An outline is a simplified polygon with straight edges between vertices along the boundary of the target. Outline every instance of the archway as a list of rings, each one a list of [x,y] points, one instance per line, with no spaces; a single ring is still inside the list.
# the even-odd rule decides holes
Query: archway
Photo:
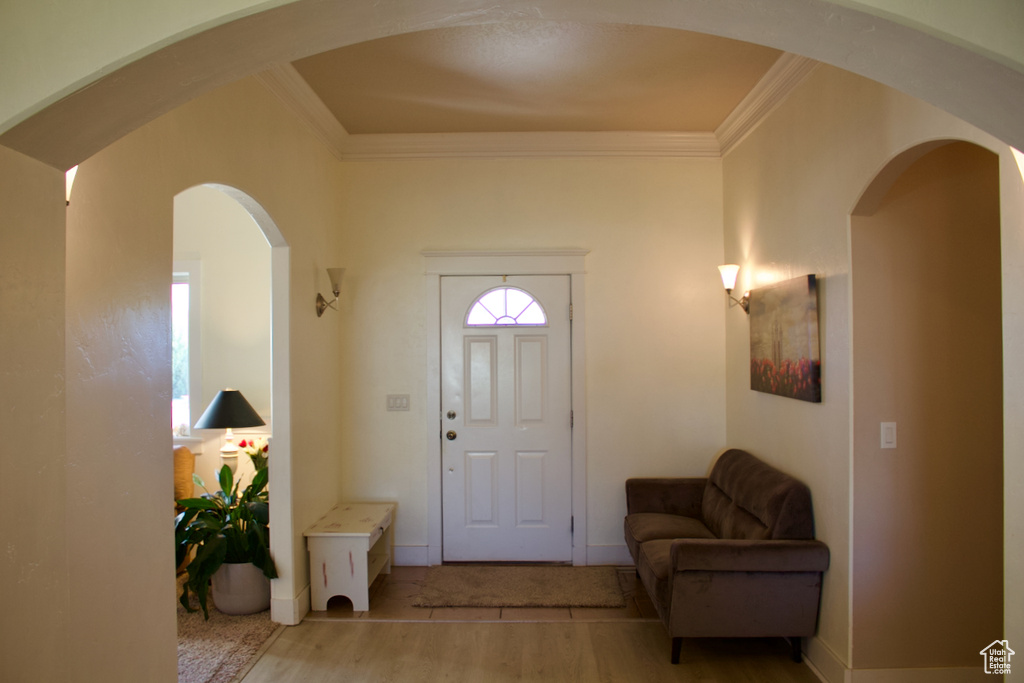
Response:
[[[978,653],[1003,626],[1003,434],[999,163],[995,154],[970,143],[941,140],[918,145],[893,159],[876,177],[858,203],[851,220],[851,243],[853,318],[853,522],[851,628],[853,669],[880,669],[964,667],[977,665]],[[893,443],[884,443],[885,424],[894,424]]]
[[[64,171],[141,125],[203,93],[279,63],[342,46],[394,34],[440,27],[520,20],[595,22],[641,24],[702,32],[775,47],[849,70],[930,102],[1018,147],[1024,147],[1024,130],[1016,113],[1024,107],[1024,75],[996,60],[906,25],[823,0],[750,0],[734,3],[707,3],[700,0],[653,0],[643,3],[619,3],[595,9],[591,3],[574,0],[555,0],[539,8],[533,3],[511,0],[500,2],[437,0],[421,3],[393,4],[372,13],[346,0],[299,0],[240,17],[235,14],[198,20],[188,37],[171,36],[146,47],[141,57],[125,65],[98,65],[96,79],[77,90],[51,94],[52,103],[0,135],[0,143]]]
[[[272,436],[270,486],[275,504],[271,506],[271,549],[282,575],[292,575],[291,468],[288,320],[289,247],[275,222],[255,199],[238,189],[226,185],[208,184],[180,192],[175,201],[175,260],[181,257],[203,261],[203,286],[220,290],[204,298],[206,304],[219,302],[220,310],[204,311],[203,322],[204,385],[192,408],[192,422],[218,390],[229,385],[242,391],[267,423],[266,431]],[[216,482],[215,472],[222,464],[214,446],[207,446],[205,455],[197,460],[197,470],[206,483]],[[179,221],[181,212],[202,213],[216,212],[212,226],[201,218],[191,231]],[[237,463],[237,476],[248,477],[252,466],[243,459]],[[240,238],[249,245],[245,253],[238,252]],[[231,232],[210,243],[211,234]],[[291,613],[291,596],[286,596],[287,613]],[[220,284],[213,278],[222,274]],[[276,581],[271,588],[277,593]]]

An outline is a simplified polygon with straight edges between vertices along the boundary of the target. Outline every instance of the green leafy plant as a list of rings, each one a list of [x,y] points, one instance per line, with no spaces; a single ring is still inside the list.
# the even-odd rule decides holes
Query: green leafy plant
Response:
[[[190,612],[198,611],[190,606],[190,593],[195,593],[204,615],[208,619],[207,599],[211,577],[224,563],[251,563],[260,568],[265,576],[272,579],[277,577],[276,568],[269,551],[269,508],[267,486],[269,470],[265,467],[257,470],[250,484],[239,491],[240,482],[234,482],[231,469],[225,465],[219,472],[220,490],[212,494],[208,492],[197,498],[180,499],[176,502],[184,508],[177,516],[175,522],[176,566],[180,566],[194,549],[196,554],[187,567],[188,574],[180,602]],[[192,479],[206,491],[204,482],[195,473]]]

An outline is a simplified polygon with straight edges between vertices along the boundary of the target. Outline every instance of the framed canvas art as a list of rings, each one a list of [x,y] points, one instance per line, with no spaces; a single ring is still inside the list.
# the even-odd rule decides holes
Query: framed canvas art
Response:
[[[758,391],[815,403],[821,402],[821,376],[818,325],[818,306],[816,276],[811,274],[750,291],[750,345],[751,389]]]

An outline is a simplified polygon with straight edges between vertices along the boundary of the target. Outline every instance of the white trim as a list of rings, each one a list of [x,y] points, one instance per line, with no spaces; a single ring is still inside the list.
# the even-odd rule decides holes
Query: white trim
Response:
[[[392,553],[392,562],[393,566],[407,566],[418,567],[430,565],[429,552],[429,546],[423,545],[419,546],[393,546]]]
[[[845,683],[981,683],[994,680],[993,676],[985,674],[979,657],[979,664],[975,667],[879,669],[856,669],[849,671]],[[999,680],[1000,676],[994,679]]]
[[[814,69],[819,63],[808,58],[784,52],[771,68],[716,130],[715,135],[721,147],[721,156],[725,156],[764,120]]]
[[[625,544],[619,545],[590,545],[586,547],[587,565],[606,565],[623,567],[626,566],[633,566],[634,562]]]
[[[281,100],[328,150],[339,160],[396,160],[446,158],[579,157],[638,157],[721,158],[755,128],[819,63],[798,55],[784,53],[714,132],[677,132],[617,131],[440,133],[418,134],[350,134],[291,64],[278,64],[256,75],[256,79]]]
[[[612,131],[608,132],[503,132],[481,133],[383,134],[348,135],[340,153],[344,160],[380,160],[448,158],[589,157],[672,157],[719,158],[721,154],[719,142],[713,133]]]
[[[587,565],[586,463],[585,320],[585,284],[584,259],[589,250],[577,249],[493,252],[475,251],[425,251],[424,302],[426,317],[427,349],[427,404],[435,409],[427,408],[424,430],[427,459],[427,508],[428,544],[425,558],[428,565],[442,564],[441,444],[439,428],[441,409],[440,373],[441,369],[440,276],[445,275],[518,275],[550,274],[569,275],[573,309],[572,360],[572,389],[574,421],[572,444],[572,509],[574,528],[572,557],[574,565]]]
[[[281,100],[325,147],[339,160],[345,159],[343,152],[349,134],[323,102],[292,65],[288,63],[275,65],[268,69],[255,75],[256,79]]]
[[[175,258],[173,262],[172,281],[175,285],[182,281],[189,285],[188,343],[189,347],[189,359],[188,374],[190,399],[188,433],[182,436],[186,438],[191,437],[193,425],[197,422],[205,407],[198,398],[202,396],[202,327],[201,323],[202,263],[199,258]],[[177,276],[178,273],[185,273],[185,278],[180,280]],[[196,400],[190,398],[195,396]]]
[[[310,587],[307,583],[297,597],[289,599],[271,598],[271,620],[276,623],[290,626],[299,624],[310,611],[311,602],[310,595]]]
[[[804,657],[805,662],[818,678],[826,683],[848,683],[848,677],[849,671],[833,650],[816,637],[804,639],[803,643]]]
[[[514,274],[518,275],[577,274],[584,274],[584,259],[589,250],[577,249],[559,249],[561,250],[525,251],[488,251],[466,250],[459,251],[427,250],[421,252],[427,261],[425,272],[429,274],[446,275],[495,275]]]
[[[587,549],[587,461],[586,438],[587,434],[585,333],[586,325],[585,275],[582,271],[585,252],[578,256],[578,267],[570,271],[571,319],[570,323],[571,337],[571,370],[573,417],[572,442],[572,468],[573,566],[584,566],[589,564]]]
[[[804,640],[804,659],[806,664],[823,683],[981,683],[994,679],[984,673],[980,655],[977,667],[913,668],[874,669],[849,669],[830,648],[817,637]]]

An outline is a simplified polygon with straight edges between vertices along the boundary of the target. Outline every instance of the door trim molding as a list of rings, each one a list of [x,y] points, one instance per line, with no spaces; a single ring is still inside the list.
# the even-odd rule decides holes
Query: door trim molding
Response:
[[[424,298],[427,340],[427,410],[424,430],[427,459],[427,494],[428,560],[430,565],[442,564],[442,518],[440,421],[441,417],[441,320],[440,277],[451,275],[569,275],[573,316],[571,324],[571,390],[574,418],[572,434],[572,513],[574,521],[572,560],[574,565],[587,565],[586,464],[585,318],[585,276],[584,261],[589,249],[559,249],[554,250],[480,251],[451,251],[429,250],[421,252],[425,262],[424,274]]]

